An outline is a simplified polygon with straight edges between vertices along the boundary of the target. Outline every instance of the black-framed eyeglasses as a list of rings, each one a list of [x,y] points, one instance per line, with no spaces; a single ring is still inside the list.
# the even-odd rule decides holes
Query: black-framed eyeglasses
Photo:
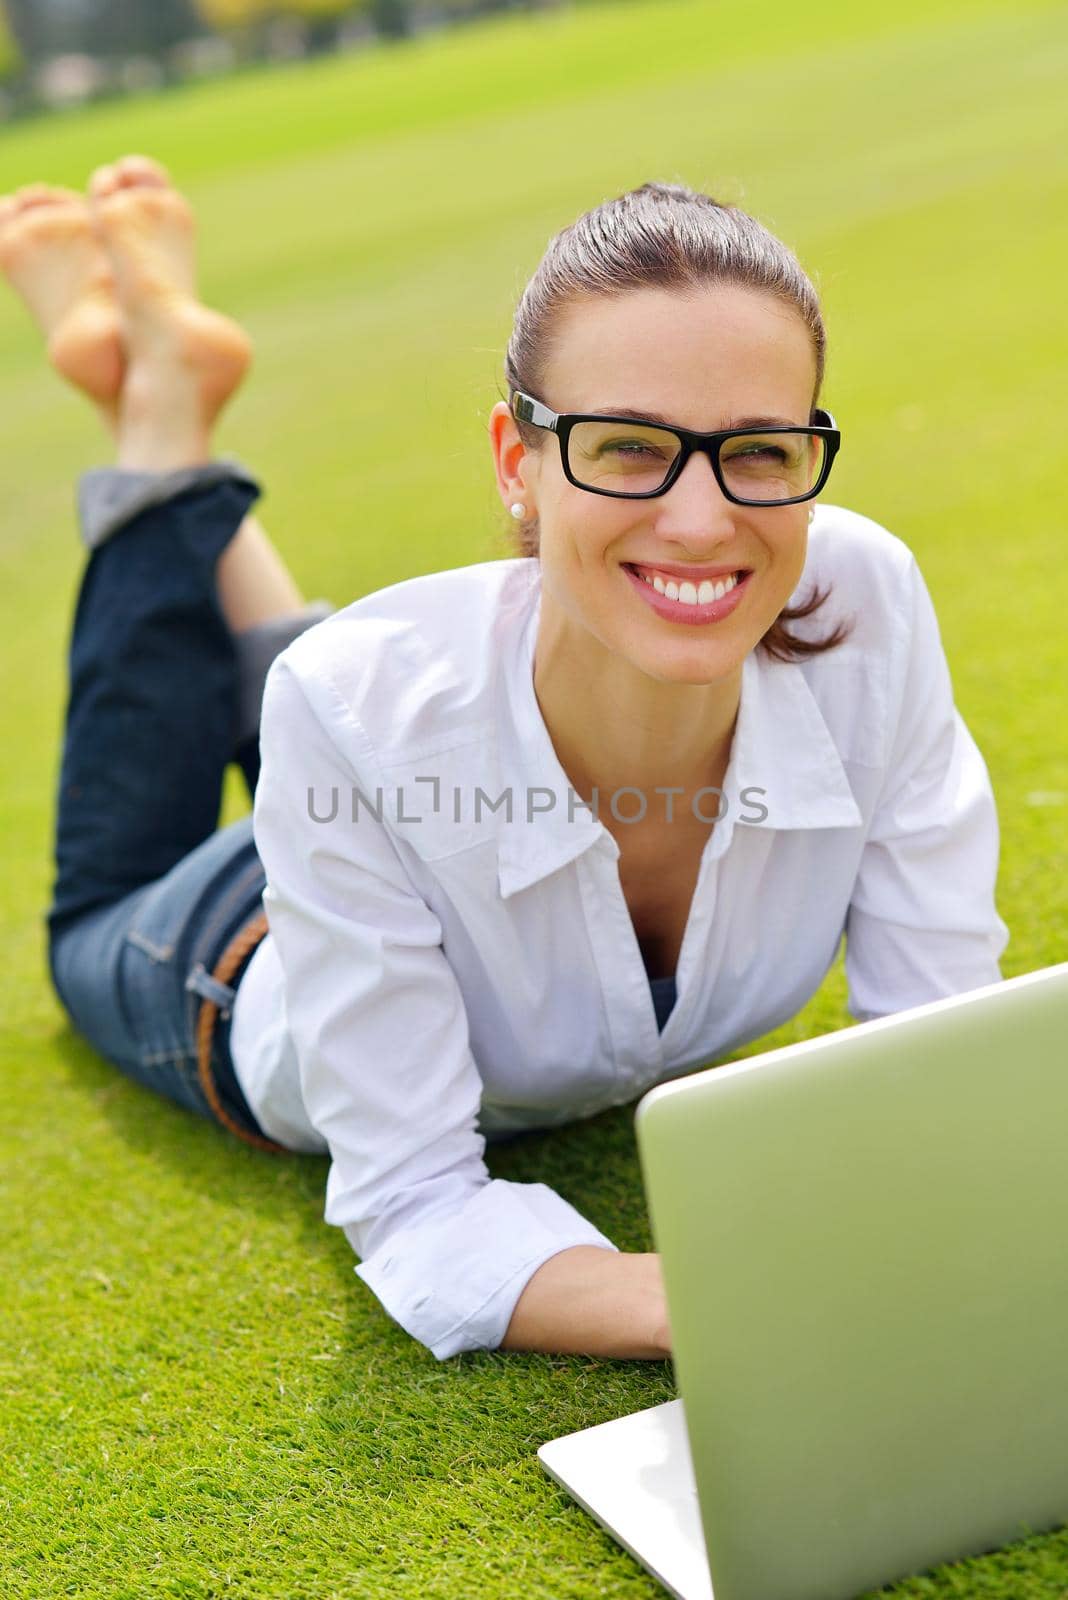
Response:
[[[664,494],[675,482],[695,450],[707,455],[721,491],[730,502],[743,505],[790,505],[816,497],[825,484],[842,438],[832,415],[815,409],[809,426],[770,425],[700,433],[625,416],[598,414],[558,414],[527,394],[512,389],[509,406],[516,418],[557,434],[564,474],[573,485],[588,492],[622,498],[652,498]]]

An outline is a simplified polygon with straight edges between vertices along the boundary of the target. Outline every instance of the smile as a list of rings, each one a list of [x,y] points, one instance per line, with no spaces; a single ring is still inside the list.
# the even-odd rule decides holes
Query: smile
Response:
[[[637,575],[655,588],[658,593],[666,594],[668,598],[691,604],[706,604],[721,598],[735,586],[739,579],[739,573],[733,573],[718,581],[702,580],[699,584],[689,580],[679,580],[656,571],[635,568]]]
[[[632,585],[660,616],[668,620],[698,624],[718,621],[732,612],[740,604],[752,575],[750,571],[742,569],[698,582],[661,573],[654,568],[637,568],[624,564],[623,569]]]

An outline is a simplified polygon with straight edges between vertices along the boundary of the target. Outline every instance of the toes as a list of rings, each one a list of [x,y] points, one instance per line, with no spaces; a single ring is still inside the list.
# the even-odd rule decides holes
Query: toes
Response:
[[[12,236],[11,223],[18,213],[15,196],[3,196],[0,200],[0,270],[7,273],[10,268],[13,255],[11,244]]]
[[[121,228],[125,224],[140,225],[141,229],[157,227],[190,214],[188,204],[178,192],[168,188],[138,186],[120,188],[96,202],[93,209],[97,229]]]
[[[146,187],[167,188],[171,186],[171,180],[168,172],[161,164],[148,157],[142,155],[132,154],[121,159],[116,165],[119,185],[123,187]]]
[[[119,186],[119,181],[117,164],[105,164],[95,169],[90,178],[88,186],[89,196],[94,202],[98,202],[112,195]]]
[[[17,211],[26,211],[36,207],[52,203],[56,192],[51,187],[44,184],[35,184],[21,187],[14,195],[15,206]]]
[[[133,154],[97,168],[91,176],[89,183],[89,196],[98,205],[127,189],[170,189],[170,177],[162,165],[145,156]]]
[[[33,184],[20,189],[11,197],[15,214],[42,208],[60,205],[67,206],[73,203],[79,205],[84,203],[82,197],[70,189],[42,184]]]
[[[28,186],[0,199],[0,268],[9,273],[21,264],[27,263],[41,248],[61,243],[70,246],[90,237],[88,208],[84,197],[68,189],[37,184]]]
[[[169,217],[186,213],[189,209],[187,203],[173,186],[168,172],[161,164],[146,156],[131,154],[96,170],[90,181],[90,195],[98,227],[126,219],[157,223]]]
[[[90,193],[92,200],[108,200],[122,189],[168,189],[171,184],[166,168],[145,155],[124,155],[116,162],[108,162],[103,166],[98,166],[90,179]]]
[[[116,234],[138,234],[144,236],[163,230],[173,230],[175,225],[192,234],[194,220],[191,208],[183,196],[169,186],[136,186],[121,187],[95,201],[93,208],[93,220],[98,235],[108,236],[114,244]]]

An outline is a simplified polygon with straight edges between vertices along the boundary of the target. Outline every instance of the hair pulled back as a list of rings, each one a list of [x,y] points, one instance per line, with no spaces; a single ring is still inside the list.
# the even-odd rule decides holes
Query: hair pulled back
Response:
[[[826,334],[816,291],[792,251],[749,213],[680,184],[650,182],[592,208],[553,237],[519,301],[504,363],[508,386],[540,397],[543,378],[555,346],[561,314],[574,302],[590,296],[616,297],[633,290],[655,288],[689,292],[711,285],[740,286],[763,292],[792,307],[808,329],[817,366],[812,405],[816,406],[825,370]],[[783,661],[817,654],[839,645],[851,631],[843,622],[828,637],[813,639],[793,634],[787,624],[809,617],[823,605],[831,591],[815,587],[804,603],[783,610],[759,643],[772,656]],[[537,518],[510,529],[517,555],[537,557],[540,545]],[[516,424],[525,447],[536,452],[544,448],[545,432],[517,419]]]

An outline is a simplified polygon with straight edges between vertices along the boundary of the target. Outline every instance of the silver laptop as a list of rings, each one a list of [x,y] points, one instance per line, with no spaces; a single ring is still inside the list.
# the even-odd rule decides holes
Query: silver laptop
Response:
[[[548,1442],[537,1452],[542,1465],[679,1600],[799,1600],[848,1600],[909,1575],[1068,1522],[1068,963],[660,1085],[638,1102],[635,1128],[655,1247],[661,1253],[679,1399]]]

